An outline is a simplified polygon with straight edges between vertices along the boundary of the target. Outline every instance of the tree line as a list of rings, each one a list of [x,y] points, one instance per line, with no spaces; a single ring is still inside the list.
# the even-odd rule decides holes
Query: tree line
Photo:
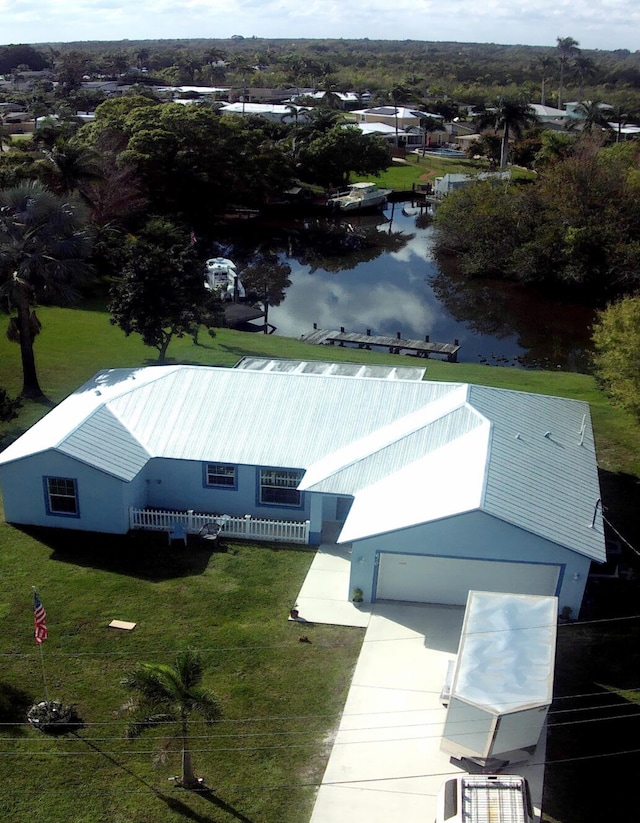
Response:
[[[199,247],[197,237],[209,238],[218,216],[235,207],[260,208],[285,192],[297,180],[324,187],[348,181],[350,173],[376,174],[390,163],[388,150],[380,140],[340,124],[337,112],[321,105],[300,123],[271,123],[261,118],[222,116],[213,107],[164,104],[145,96],[131,95],[101,103],[92,123],[82,125],[72,116],[45,121],[30,140],[18,142],[0,156],[0,301],[9,318],[8,337],[20,345],[23,374],[22,397],[42,397],[32,345],[41,328],[35,309],[40,302],[67,303],[77,298],[80,289],[110,288],[109,305],[113,320],[127,333],[139,333],[146,344],[156,348],[162,361],[172,337],[194,332],[203,323],[211,330],[223,324],[223,314],[203,291],[203,259],[206,243]],[[287,272],[263,255],[247,273],[246,283],[265,305],[277,299]],[[265,284],[266,272],[273,284]]]

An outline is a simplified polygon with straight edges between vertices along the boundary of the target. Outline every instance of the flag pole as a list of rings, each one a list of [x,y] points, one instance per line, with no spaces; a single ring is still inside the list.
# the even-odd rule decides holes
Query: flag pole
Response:
[[[43,651],[42,644],[39,644],[40,653],[42,670],[43,682],[44,688],[45,700],[48,704],[49,699],[47,683],[45,671]]]

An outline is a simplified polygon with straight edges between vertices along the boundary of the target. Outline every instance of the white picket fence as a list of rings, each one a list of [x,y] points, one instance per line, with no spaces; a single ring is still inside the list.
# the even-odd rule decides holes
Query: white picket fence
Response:
[[[221,534],[227,536],[269,542],[279,542],[308,544],[310,521],[286,521],[258,518],[248,515],[241,517],[225,515],[225,522]],[[205,525],[217,519],[220,515],[195,512],[191,510],[180,512],[161,510],[129,508],[130,529],[134,530],[169,531],[178,523],[184,526],[187,534],[198,534]]]

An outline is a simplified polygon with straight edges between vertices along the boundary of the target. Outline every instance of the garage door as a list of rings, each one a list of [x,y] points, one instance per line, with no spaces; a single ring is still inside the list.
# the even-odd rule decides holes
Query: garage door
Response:
[[[555,595],[560,569],[558,565],[548,565],[445,558],[380,552],[375,599],[459,605],[466,604],[468,590],[508,592],[541,595]]]

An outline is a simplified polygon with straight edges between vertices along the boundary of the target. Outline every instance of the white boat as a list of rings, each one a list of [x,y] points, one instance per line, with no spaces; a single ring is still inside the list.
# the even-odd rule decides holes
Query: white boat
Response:
[[[237,272],[236,266],[231,260],[220,257],[208,259],[205,264],[205,273],[204,288],[216,295],[222,300],[233,300],[238,298],[242,299],[245,298],[245,290]]]
[[[328,201],[329,207],[341,211],[350,212],[376,208],[385,204],[391,191],[387,189],[378,188],[375,183],[367,182],[358,182],[348,186],[347,190],[331,197]]]

